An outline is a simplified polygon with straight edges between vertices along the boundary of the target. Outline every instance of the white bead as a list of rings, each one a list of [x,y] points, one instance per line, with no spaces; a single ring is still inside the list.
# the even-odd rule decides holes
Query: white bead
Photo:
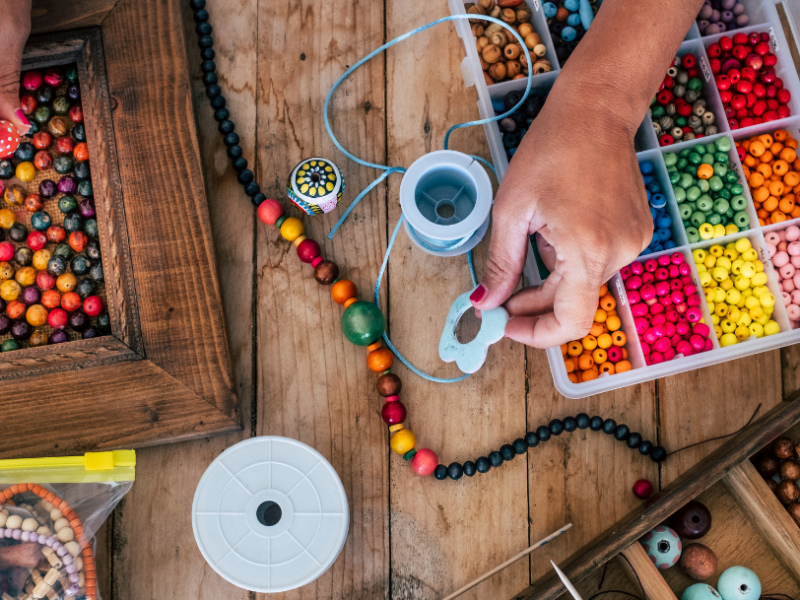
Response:
[[[40,535],[50,536],[52,534],[51,530],[47,527],[46,526],[42,526],[37,529],[37,533]]]
[[[26,518],[22,523],[21,527],[22,531],[33,532],[39,527],[38,521],[34,518]]]
[[[43,579],[38,569],[34,568],[35,569],[32,569],[30,574],[33,581],[34,585],[38,585]]]
[[[35,588],[32,594],[33,598],[40,598],[38,599],[44,598],[51,587],[45,581],[41,581]]]
[[[43,505],[46,511],[50,512],[51,511],[54,509],[54,506],[49,502],[45,500],[43,500]]]
[[[58,518],[54,523],[54,528],[56,532],[57,532],[64,528],[65,527],[69,527],[69,521],[65,518],[61,517],[63,518]]]
[[[4,510],[3,512],[0,512],[0,528],[6,527],[5,526],[7,521],[8,515],[7,513],[3,515]]]
[[[79,575],[79,586],[82,588],[84,588],[85,584],[85,574],[82,572],[80,572]]]
[[[52,521],[56,521],[61,518],[63,517],[63,515],[61,511],[57,509],[53,509],[49,514]]]
[[[60,574],[58,570],[51,568],[45,576],[43,580],[51,586],[53,586],[60,578]]]
[[[83,566],[84,566],[82,557],[80,556],[75,556],[74,559],[73,563],[79,572],[83,570]]]
[[[55,551],[52,551],[52,553],[46,556],[48,561],[53,568],[58,569],[63,568],[63,563],[60,559]]]
[[[8,517],[6,523],[6,527],[10,529],[18,529],[21,527],[23,520],[19,515],[12,515]]]
[[[80,555],[81,551],[80,545],[76,541],[71,541],[64,544],[64,545],[67,550],[73,558],[77,558]]]
[[[70,527],[65,527],[58,531],[56,535],[57,538],[62,544],[73,540],[75,536],[73,531]]]

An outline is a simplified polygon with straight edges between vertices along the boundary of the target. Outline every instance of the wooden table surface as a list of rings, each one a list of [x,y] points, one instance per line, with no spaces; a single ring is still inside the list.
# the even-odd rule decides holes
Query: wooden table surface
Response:
[[[372,373],[366,367],[364,349],[345,342],[338,327],[341,311],[274,229],[261,227],[231,168],[202,88],[194,28],[187,2],[160,0],[163,10],[150,20],[152,43],[161,43],[166,29],[184,27],[189,62],[219,270],[245,427],[243,434],[140,450],[136,483],[98,536],[101,589],[105,599],[248,599],[260,597],[227,584],[203,561],[192,536],[190,510],[195,487],[208,464],[229,445],[255,435],[283,435],[305,441],[326,456],[342,478],[351,508],[349,538],[336,564],[316,582],[280,597],[296,599],[435,599],[451,592],[569,521],[575,527],[551,545],[481,584],[462,598],[509,598],[549,570],[549,560],[562,560],[613,524],[639,502],[630,491],[635,479],[646,478],[663,487],[717,446],[716,442],[693,448],[669,459],[660,467],[608,437],[582,431],[560,436],[486,475],[445,482],[419,477],[390,449]],[[484,368],[462,384],[432,384],[398,367],[411,425],[422,444],[435,450],[445,463],[476,458],[553,419],[584,412],[611,417],[671,450],[742,427],[759,403],[767,410],[800,386],[800,348],[789,348],[581,400],[568,400],[554,390],[545,353],[504,340],[492,347]],[[331,84],[350,65],[386,40],[448,13],[446,0],[316,1],[226,0],[208,0],[222,87],[247,156],[268,196],[282,198],[288,171],[303,158],[316,155],[331,158],[345,171],[348,203],[377,174],[354,164],[335,151],[323,125],[322,104]],[[406,167],[422,154],[439,149],[448,126],[478,117],[475,91],[464,87],[459,66],[465,52],[452,26],[447,23],[403,43],[362,68],[345,83],[333,102],[335,131],[346,148],[369,161]],[[438,338],[451,301],[471,286],[464,257],[440,259],[421,252],[401,232],[389,266],[382,303],[392,339],[414,363],[440,376],[456,376],[457,369],[438,360]],[[307,231],[368,299],[390,234],[400,214],[397,175],[365,198],[331,242],[325,236],[341,212],[304,219]],[[476,129],[454,133],[452,148],[489,157],[483,131]],[[486,259],[485,243],[475,253],[479,273]]]

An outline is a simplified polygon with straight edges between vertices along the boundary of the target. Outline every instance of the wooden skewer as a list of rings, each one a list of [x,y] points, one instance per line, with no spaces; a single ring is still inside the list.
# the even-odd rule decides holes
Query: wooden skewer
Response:
[[[572,524],[570,523],[544,538],[520,553],[471,582],[464,586],[442,600],[451,600],[459,596],[512,564],[522,558],[528,555],[539,548],[545,545],[554,539],[572,528]]]

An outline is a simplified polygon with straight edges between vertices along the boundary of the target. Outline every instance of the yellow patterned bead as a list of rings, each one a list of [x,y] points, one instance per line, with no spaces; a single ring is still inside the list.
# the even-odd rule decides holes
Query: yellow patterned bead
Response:
[[[402,423],[398,423],[389,427],[389,431],[390,433],[394,433],[400,430],[404,429],[404,425]]]
[[[403,429],[393,434],[390,440],[390,447],[398,454],[402,455],[414,448],[416,441],[414,433],[408,429]]]
[[[281,225],[280,230],[282,237],[288,241],[292,242],[297,238],[304,233],[304,229],[302,221],[294,217],[286,218]]]
[[[306,236],[302,235],[299,235],[293,242],[293,243],[295,246],[299,246],[306,238],[307,240]]]

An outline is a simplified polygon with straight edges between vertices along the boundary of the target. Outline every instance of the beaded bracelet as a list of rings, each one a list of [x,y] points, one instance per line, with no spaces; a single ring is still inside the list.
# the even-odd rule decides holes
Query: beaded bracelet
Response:
[[[25,594],[18,596],[19,600],[47,598],[53,600],[61,597],[59,588],[66,594],[76,596],[83,591],[86,600],[95,600],[97,596],[97,579],[94,559],[89,540],[85,537],[82,522],[68,503],[39,484],[15,484],[0,493],[0,538],[40,544],[49,565],[43,575],[38,568],[32,568],[30,578],[25,585]],[[31,492],[41,498],[36,508],[23,503],[18,505],[13,498],[26,492]],[[3,506],[18,506],[29,511],[34,516],[24,519],[18,515],[10,514]],[[56,531],[54,536],[37,509],[46,511]]]
[[[386,399],[380,415],[389,427],[391,448],[412,465],[412,469],[421,476],[433,475],[438,480],[459,478],[487,472],[555,435],[587,428],[609,434],[658,463],[667,458],[665,449],[648,441],[625,425],[619,425],[613,420],[581,414],[561,420],[556,419],[519,439],[475,460],[463,463],[439,464],[437,454],[426,448],[416,449],[416,435],[403,426],[408,411],[399,397],[402,386],[400,378],[391,371],[395,357],[389,349],[382,347],[381,337],[385,328],[385,319],[379,308],[372,302],[358,301],[356,284],[347,279],[339,279],[339,268],[335,262],[322,258],[320,244],[303,235],[304,229],[301,219],[285,216],[283,206],[276,200],[266,198],[246,160],[218,82],[211,26],[205,0],[189,0],[193,13],[202,61],[201,68],[208,97],[234,169],[238,173],[237,179],[257,209],[258,217],[263,223],[278,227],[282,237],[296,246],[299,259],[313,267],[315,280],[322,285],[331,285],[331,296],[334,301],[344,306],[341,325],[345,337],[354,344],[368,347],[367,364],[370,370],[380,374],[376,384],[377,392]]]

